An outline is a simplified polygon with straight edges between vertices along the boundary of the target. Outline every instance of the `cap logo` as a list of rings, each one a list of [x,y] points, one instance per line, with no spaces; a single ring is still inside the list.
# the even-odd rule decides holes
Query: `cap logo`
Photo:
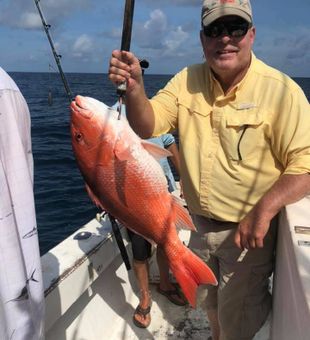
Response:
[[[241,0],[220,0],[220,4],[233,3],[239,3],[241,5],[245,5],[243,4],[247,1]]]
[[[205,5],[206,12],[207,11],[208,11],[212,9],[212,8],[217,6],[219,4],[218,1],[219,0],[214,0],[216,1],[211,2],[209,6],[207,5]],[[223,6],[223,4],[230,3],[234,3],[237,1],[235,0],[221,0],[219,1]],[[239,1],[239,3],[242,5],[244,1],[240,0]]]
[[[204,0],[202,7],[201,17],[203,25],[207,25],[222,16],[235,15],[239,16],[243,18],[248,22],[252,22],[252,12],[250,2],[250,0]]]

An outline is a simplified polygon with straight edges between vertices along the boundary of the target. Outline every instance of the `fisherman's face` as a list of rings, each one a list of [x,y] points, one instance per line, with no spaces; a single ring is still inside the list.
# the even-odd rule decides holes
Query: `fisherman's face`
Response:
[[[229,28],[245,22],[240,17],[234,16],[226,16],[217,20],[212,24],[220,28],[218,31],[213,29],[213,36],[207,36],[202,29],[200,35],[203,50],[209,66],[210,66],[214,73],[222,77],[228,77],[231,75],[239,74],[247,70],[251,59],[251,52],[255,37],[255,27],[250,27],[244,36],[236,37],[229,33],[225,25]],[[217,36],[216,32],[222,32]]]

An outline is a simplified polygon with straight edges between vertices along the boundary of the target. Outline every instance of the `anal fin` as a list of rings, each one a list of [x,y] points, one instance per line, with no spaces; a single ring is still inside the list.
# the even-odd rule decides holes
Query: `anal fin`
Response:
[[[179,199],[173,195],[172,206],[175,213],[175,224],[178,229],[183,229],[187,230],[196,231],[196,229],[194,225],[191,217],[187,209],[181,204]]]
[[[97,207],[103,209],[101,210],[105,210],[97,196],[96,196],[88,185],[88,184],[85,183],[86,190],[89,196],[92,201]]]

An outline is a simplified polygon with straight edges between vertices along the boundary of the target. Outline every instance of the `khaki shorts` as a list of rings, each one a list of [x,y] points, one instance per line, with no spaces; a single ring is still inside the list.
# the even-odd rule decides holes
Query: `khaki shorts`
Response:
[[[218,309],[221,332],[221,339],[232,339],[236,340],[247,339],[252,339],[264,323],[268,316],[271,306],[271,295],[269,291],[269,280],[274,268],[277,222],[277,217],[272,221],[271,226],[264,240],[264,248],[242,251],[234,244],[234,236],[238,223],[217,221],[200,216],[194,214],[193,220],[198,232],[193,232],[188,246],[203,259],[213,271],[218,280],[219,284],[217,287],[211,286],[207,286],[207,294],[204,303],[206,309]]]

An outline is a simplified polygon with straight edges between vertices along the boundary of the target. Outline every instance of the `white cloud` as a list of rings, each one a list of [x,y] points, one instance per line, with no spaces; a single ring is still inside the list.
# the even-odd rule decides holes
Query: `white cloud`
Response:
[[[30,12],[24,12],[26,13],[22,13],[20,18],[19,27],[27,29],[33,29],[42,28],[42,23],[40,18],[38,14]]]
[[[185,33],[180,25],[177,28],[170,33],[169,33],[167,37],[164,41],[164,46],[168,47],[167,48],[167,50],[163,52],[166,55],[176,54],[180,56],[185,54],[184,53],[184,49],[183,48],[185,43],[189,37],[189,35],[186,31]]]
[[[73,55],[77,57],[81,57],[85,55],[91,54],[94,48],[94,44],[93,41],[88,35],[84,34],[80,36],[79,36],[74,43],[73,46],[72,51],[73,49]]]
[[[150,19],[144,24],[144,28],[149,31],[152,32],[162,31],[167,29],[167,19],[165,14],[159,9],[156,9],[150,13]]]
[[[0,26],[3,25],[15,28],[32,29],[37,29],[42,27],[41,20],[33,0],[26,1],[24,0],[10,0],[0,3]],[[46,14],[46,20],[55,23],[63,20],[64,17],[71,14],[77,10],[82,9],[89,8],[93,2],[93,0],[74,0],[74,5],[72,0],[47,0],[38,2],[44,15]]]
[[[165,14],[161,10],[157,9],[150,13],[150,18],[144,23],[136,23],[134,31],[135,37],[134,35],[134,40],[137,46],[144,49],[148,49],[148,48],[156,50],[163,47],[163,41],[167,32],[168,28],[167,19]]]
[[[181,25],[176,27],[169,25],[166,14],[160,9],[156,9],[150,13],[150,17],[144,24],[138,23],[136,26],[136,31],[135,42],[140,48],[144,49],[148,49],[157,50],[161,54],[166,55],[172,53],[182,45],[189,37],[189,33],[185,32]]]

